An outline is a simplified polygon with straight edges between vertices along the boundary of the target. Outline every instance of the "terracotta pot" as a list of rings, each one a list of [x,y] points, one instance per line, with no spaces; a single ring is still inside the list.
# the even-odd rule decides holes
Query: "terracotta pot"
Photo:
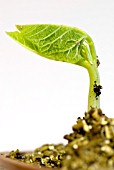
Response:
[[[5,156],[9,153],[4,153],[2,154],[4,155],[0,154],[0,170],[50,170],[48,169],[53,170],[52,168],[43,168],[45,167],[40,168],[36,165],[32,165],[21,162],[17,160],[13,160],[9,158],[8,158]],[[60,169],[55,169],[58,170]]]

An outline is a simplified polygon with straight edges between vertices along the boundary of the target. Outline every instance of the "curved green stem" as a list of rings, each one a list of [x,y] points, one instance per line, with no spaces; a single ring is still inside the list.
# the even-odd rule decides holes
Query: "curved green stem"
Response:
[[[90,83],[89,87],[88,102],[88,111],[92,108],[100,108],[100,92],[101,94],[100,90],[101,88],[100,83],[100,79],[98,70],[97,65],[97,57],[95,49],[94,44],[91,38],[88,35],[87,39],[88,40],[84,42],[82,48],[85,53],[82,53],[83,58],[87,58],[86,62],[84,59],[77,64],[81,66],[82,66],[88,70]]]
[[[88,98],[88,110],[90,110],[92,108],[100,108],[100,95],[97,95],[94,90],[96,86],[97,88],[100,84],[100,79],[98,70],[96,66],[95,65],[91,65],[88,69],[88,71],[90,79],[89,91]]]
[[[81,66],[82,66],[88,70],[89,78],[90,82],[89,80],[90,84],[89,85],[88,102],[88,111],[92,108],[100,108],[100,91],[99,91],[101,87],[100,84],[100,78],[97,66],[94,62],[94,64],[91,64],[87,62],[82,62],[78,64]],[[95,89],[98,89],[98,93],[95,92]]]

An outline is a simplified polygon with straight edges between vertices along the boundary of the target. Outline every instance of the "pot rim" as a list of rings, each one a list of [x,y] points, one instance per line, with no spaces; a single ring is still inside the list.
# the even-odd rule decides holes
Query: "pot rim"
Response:
[[[19,169],[24,170],[50,170],[48,169],[52,170],[55,168],[40,167],[37,165],[28,164],[17,160],[13,160],[10,158],[6,157],[8,154],[8,152],[1,152],[0,155],[0,170],[3,170],[1,169],[6,170],[21,170]],[[28,152],[29,151],[25,152],[28,153]],[[58,170],[60,169],[55,169]]]

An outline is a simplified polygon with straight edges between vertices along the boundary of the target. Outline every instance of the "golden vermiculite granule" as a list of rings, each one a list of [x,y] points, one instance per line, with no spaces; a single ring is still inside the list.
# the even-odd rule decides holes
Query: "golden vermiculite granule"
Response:
[[[68,141],[68,145],[58,144],[56,145],[52,144],[48,144],[44,145],[39,148],[35,149],[34,152],[30,153],[22,153],[18,150],[10,152],[11,153],[7,156],[13,159],[17,159],[24,162],[32,164],[37,164],[41,167],[42,166],[56,168],[60,168],[63,170],[114,170],[114,119],[106,117],[102,112],[100,109],[91,109],[89,112],[85,113],[85,115],[82,119],[79,117],[76,122],[76,124],[72,126],[73,132],[69,134],[64,136],[64,138]]]

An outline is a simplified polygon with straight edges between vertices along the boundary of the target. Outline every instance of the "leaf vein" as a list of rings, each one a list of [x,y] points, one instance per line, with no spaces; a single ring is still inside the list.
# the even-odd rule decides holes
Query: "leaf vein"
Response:
[[[32,29],[30,30],[29,27],[28,29],[29,31],[26,30],[26,32],[24,32],[24,36],[31,33],[31,32],[35,30],[37,26],[34,26],[33,29]],[[32,26],[30,27],[31,28],[32,28]]]
[[[58,28],[49,34],[45,37],[41,39],[40,40],[40,41],[45,40],[58,31],[61,27],[60,25]]]
[[[46,26],[45,28],[34,34],[30,36],[28,36],[28,38],[33,37],[46,30],[49,26]]]
[[[42,46],[41,48],[43,48],[48,45],[52,45],[54,43],[59,39],[61,38],[71,30],[69,30],[65,32],[58,37],[54,40],[53,41]]]

